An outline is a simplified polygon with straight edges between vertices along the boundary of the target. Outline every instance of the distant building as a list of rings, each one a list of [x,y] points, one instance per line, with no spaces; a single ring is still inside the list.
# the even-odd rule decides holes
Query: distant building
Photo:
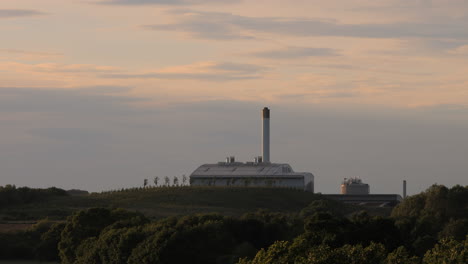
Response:
[[[325,197],[334,200],[340,201],[348,204],[352,204],[364,206],[369,207],[393,207],[399,204],[402,200],[401,196],[397,194],[362,194],[364,195],[356,194],[324,194]]]
[[[305,172],[294,172],[292,168],[289,164],[279,163],[270,163],[270,111],[266,106],[262,111],[262,156],[258,157],[252,162],[236,162],[234,157],[228,157],[225,162],[219,162],[215,164],[204,164],[197,168],[190,176],[190,184],[193,186],[233,186],[256,187],[282,187],[299,189],[312,192],[314,191],[314,177],[311,173]]]
[[[362,180],[358,178],[345,178],[341,185],[341,194],[324,194],[324,196],[330,199],[340,201],[345,203],[359,205],[369,207],[394,207],[402,201],[402,197],[397,194],[370,194],[370,188],[368,184],[362,182]]]
[[[370,189],[368,184],[363,183],[361,179],[357,178],[345,178],[342,183],[341,186],[341,194],[365,195],[366,195],[370,193]]]
[[[283,164],[264,162],[249,162],[243,163],[234,161],[232,156],[228,162],[220,162],[216,164],[205,164],[196,169],[190,176],[190,184],[193,186],[228,186],[251,187],[282,187],[299,189],[312,192],[314,191],[314,177],[311,173],[303,172],[294,172],[289,164]]]

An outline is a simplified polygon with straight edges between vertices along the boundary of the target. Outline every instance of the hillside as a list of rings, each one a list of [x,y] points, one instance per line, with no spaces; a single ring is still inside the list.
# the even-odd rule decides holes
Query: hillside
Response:
[[[47,217],[51,219],[63,219],[74,211],[94,207],[119,208],[142,212],[147,216],[153,218],[160,218],[169,216],[199,213],[221,213],[225,215],[237,216],[260,209],[265,209],[277,212],[296,213],[308,205],[314,200],[323,199],[321,195],[290,189],[260,188],[230,188],[208,187],[161,187],[142,189],[138,188],[121,191],[98,193],[74,196],[56,196],[34,202],[16,205],[0,207],[0,219],[7,220],[28,220],[41,219]],[[352,211],[349,207],[345,211]]]

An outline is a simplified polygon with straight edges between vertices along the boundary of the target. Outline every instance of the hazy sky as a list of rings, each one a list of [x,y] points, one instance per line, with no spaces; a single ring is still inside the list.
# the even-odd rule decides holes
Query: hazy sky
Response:
[[[271,158],[273,162],[288,162],[297,171],[308,171],[314,173],[316,192],[337,193],[342,178],[358,176],[371,185],[371,193],[401,193],[402,180],[407,179],[409,194],[420,192],[435,183],[468,185],[468,2],[464,0],[120,0],[0,0],[0,185],[13,184],[19,186],[76,188],[96,191],[141,185],[144,178],[189,174],[201,164],[222,161],[226,155],[234,155],[243,162],[260,154],[261,107],[271,107]]]

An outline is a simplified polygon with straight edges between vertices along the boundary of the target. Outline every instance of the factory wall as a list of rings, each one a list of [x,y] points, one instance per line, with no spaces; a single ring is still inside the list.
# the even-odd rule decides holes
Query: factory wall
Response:
[[[304,177],[285,178],[284,177],[278,178],[280,177],[198,177],[196,178],[191,178],[189,183],[193,186],[212,186],[227,187],[231,186],[244,187],[278,187],[291,188],[309,191],[313,192],[313,181],[305,183]]]

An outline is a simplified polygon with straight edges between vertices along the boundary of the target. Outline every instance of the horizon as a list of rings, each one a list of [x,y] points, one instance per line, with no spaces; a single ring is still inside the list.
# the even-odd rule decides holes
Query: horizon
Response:
[[[85,1],[41,0],[4,0],[0,5],[0,30],[4,36],[0,49],[0,186],[9,184],[37,188],[54,187],[95,192],[140,186],[156,177],[190,175],[199,165],[221,161],[227,156],[235,156],[240,162],[250,161],[261,154],[261,109],[267,105],[271,111],[271,163],[289,163],[296,172],[312,172],[315,177],[315,192],[338,194],[342,178],[358,177],[370,185],[370,193],[401,194],[403,180],[407,181],[407,195],[417,194],[434,184],[467,186],[468,128],[468,3],[460,0],[423,0],[410,2],[401,0],[372,1],[368,0],[332,1],[230,0],[221,1],[201,0],[93,0]]]

